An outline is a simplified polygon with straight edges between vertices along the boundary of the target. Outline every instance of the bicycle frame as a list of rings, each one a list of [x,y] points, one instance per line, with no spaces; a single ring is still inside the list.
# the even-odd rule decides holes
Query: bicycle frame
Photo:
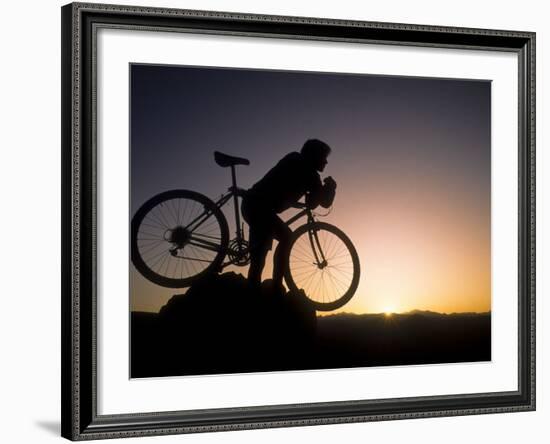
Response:
[[[239,198],[243,198],[247,191],[237,186],[236,181],[235,167],[231,165],[232,181],[232,186],[228,188],[228,192],[224,194],[214,203],[219,210],[233,198],[236,230],[236,237],[237,245],[241,245],[245,241],[244,230],[241,224],[241,219],[239,203]],[[326,265],[326,260],[316,233],[317,232],[309,230],[308,234],[310,243],[318,266],[322,268]],[[284,222],[289,226],[303,217],[307,217],[307,223],[313,223],[315,220],[312,210],[303,203],[299,203],[293,207],[302,210]],[[211,216],[211,211],[198,216],[185,227],[186,230],[193,231],[202,225]],[[192,238],[191,244],[213,251],[218,251],[219,245],[204,239]],[[228,263],[222,265],[222,268],[228,265]]]

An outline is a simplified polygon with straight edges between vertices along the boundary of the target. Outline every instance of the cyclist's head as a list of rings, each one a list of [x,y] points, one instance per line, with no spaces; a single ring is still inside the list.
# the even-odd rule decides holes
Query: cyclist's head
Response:
[[[331,151],[330,146],[323,142],[317,139],[310,139],[306,141],[301,150],[301,154],[303,155],[307,162],[311,163],[317,171],[323,171],[327,163],[327,158]]]

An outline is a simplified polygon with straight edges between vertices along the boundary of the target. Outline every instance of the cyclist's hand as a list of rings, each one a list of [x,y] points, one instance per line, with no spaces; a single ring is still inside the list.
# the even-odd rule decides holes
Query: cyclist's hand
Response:
[[[336,181],[330,176],[329,176],[324,179],[324,184],[328,187],[334,190],[337,186]]]

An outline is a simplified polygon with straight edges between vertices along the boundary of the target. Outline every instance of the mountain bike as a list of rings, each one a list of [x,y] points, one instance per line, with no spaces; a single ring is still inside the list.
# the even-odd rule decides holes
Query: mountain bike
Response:
[[[144,277],[156,284],[171,288],[186,287],[210,273],[220,272],[227,266],[247,266],[250,262],[249,245],[244,234],[244,227],[241,223],[239,200],[247,191],[237,186],[236,165],[250,165],[249,160],[221,153],[214,152],[215,161],[220,167],[231,167],[232,185],[216,202],[198,192],[187,190],[172,190],[161,193],[146,201],[137,211],[131,221],[131,256],[133,264]],[[360,265],[356,249],[347,235],[334,225],[317,221],[318,214],[304,204],[298,203],[295,207],[299,212],[285,222],[288,226],[305,217],[305,222],[294,230],[286,255],[287,259],[285,281],[290,292],[298,293],[302,290],[315,309],[321,311],[335,310],[348,302],[353,296],[359,283]],[[228,222],[220,208],[233,200],[236,232],[233,239],[229,238]]]

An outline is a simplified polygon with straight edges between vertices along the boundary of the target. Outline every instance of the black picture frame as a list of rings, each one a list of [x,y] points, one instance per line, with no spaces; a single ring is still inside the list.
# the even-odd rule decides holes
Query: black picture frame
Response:
[[[535,410],[535,33],[311,18],[274,16],[78,3],[73,3],[62,7],[62,253],[62,436],[71,440],[96,439],[276,427],[525,411]],[[158,30],[318,40],[514,52],[518,58],[519,123],[518,152],[519,165],[518,300],[518,389],[514,391],[374,400],[360,400],[303,404],[108,415],[97,415],[96,337],[96,216],[96,178],[97,174],[95,126],[96,108],[94,75],[95,40],[97,27]]]

